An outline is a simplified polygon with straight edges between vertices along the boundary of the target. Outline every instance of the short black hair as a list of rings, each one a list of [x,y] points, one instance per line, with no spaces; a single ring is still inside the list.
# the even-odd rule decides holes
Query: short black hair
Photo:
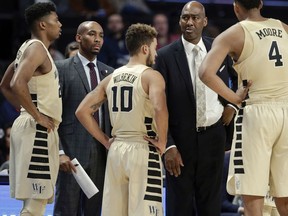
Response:
[[[36,21],[45,16],[50,14],[52,12],[56,12],[56,7],[54,3],[52,2],[39,2],[32,5],[25,9],[25,20],[29,28],[31,29],[35,21]]]
[[[156,38],[158,33],[157,32],[155,28],[149,25],[141,23],[136,23],[138,24],[134,24],[130,25],[130,26],[126,32],[125,38],[126,46],[128,51],[131,56],[136,55],[139,50],[141,46],[145,44],[149,46],[153,41],[154,38]]]
[[[260,6],[261,2],[261,0],[235,0],[235,2],[237,2],[242,5],[245,9],[249,10],[254,8],[258,8]]]

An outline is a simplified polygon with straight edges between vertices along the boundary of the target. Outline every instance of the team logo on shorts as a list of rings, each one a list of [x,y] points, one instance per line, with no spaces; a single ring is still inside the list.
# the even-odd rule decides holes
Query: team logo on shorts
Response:
[[[236,175],[235,177],[235,182],[236,190],[238,191],[240,188],[240,183],[241,185],[240,181],[237,177]]]
[[[42,183],[32,183],[32,187],[34,195],[35,194],[42,194],[44,192],[45,188],[46,187],[40,184]]]
[[[160,212],[161,212],[159,208],[156,206],[149,205],[149,212],[151,216],[160,216]]]

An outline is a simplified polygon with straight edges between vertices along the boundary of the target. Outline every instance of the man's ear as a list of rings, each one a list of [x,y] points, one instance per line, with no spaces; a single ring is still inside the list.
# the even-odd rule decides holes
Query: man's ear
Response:
[[[39,24],[40,29],[45,29],[46,28],[46,24],[45,21],[40,21]]]
[[[149,51],[149,47],[147,45],[143,45],[141,48],[144,54],[147,54]]]
[[[260,1],[259,9],[262,9],[263,5],[263,0]]]
[[[205,28],[208,24],[208,18],[206,16],[204,19],[204,26]]]
[[[82,38],[83,37],[79,34],[76,34],[75,39],[78,43],[80,43]]]

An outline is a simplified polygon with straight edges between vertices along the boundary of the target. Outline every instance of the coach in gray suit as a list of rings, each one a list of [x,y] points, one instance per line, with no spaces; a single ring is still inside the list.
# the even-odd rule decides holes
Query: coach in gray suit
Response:
[[[60,170],[57,181],[55,202],[53,215],[58,216],[79,216],[84,214],[86,216],[100,216],[101,210],[102,197],[106,160],[106,151],[105,147],[92,137],[80,123],[75,116],[75,112],[78,106],[87,93],[91,91],[91,86],[93,82],[90,81],[90,69],[86,64],[94,62],[97,79],[99,83],[104,77],[113,72],[114,69],[98,61],[97,56],[103,44],[103,29],[97,22],[91,21],[87,21],[80,24],[77,31],[76,40],[79,44],[79,51],[75,56],[55,63],[58,69],[63,103],[63,107],[62,122],[59,128],[60,144]],[[78,160],[100,191],[90,199],[87,198],[78,185],[71,173],[75,168],[71,161],[74,157]],[[103,130],[109,135],[111,130],[107,106],[104,106],[99,113],[99,123]]]

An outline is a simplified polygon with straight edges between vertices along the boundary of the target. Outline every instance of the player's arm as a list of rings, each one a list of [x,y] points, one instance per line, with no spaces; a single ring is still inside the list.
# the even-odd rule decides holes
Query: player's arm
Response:
[[[152,140],[152,143],[159,149],[161,154],[165,152],[167,140],[168,126],[168,111],[166,103],[165,82],[161,74],[157,71],[148,69],[148,70],[143,73],[142,79],[147,80],[148,93],[149,97],[150,100],[154,109],[155,115],[155,121],[156,123],[158,136],[156,140]],[[145,86],[144,89],[145,91]]]
[[[10,83],[12,78],[14,74],[14,60],[7,68],[1,81],[0,85],[1,91],[2,93],[9,102],[18,110],[20,110],[20,104],[18,100],[15,96],[15,95],[12,90],[10,86]]]
[[[88,94],[86,96],[82,101],[75,112],[76,116],[80,122],[86,129],[90,134],[100,142],[108,149],[109,149],[110,144],[109,137],[102,131],[97,122],[94,118],[93,115],[107,99],[106,90],[108,83],[111,78],[112,74],[111,74],[99,83],[97,87],[92,91]]]
[[[245,97],[248,91],[248,87],[244,90],[239,95],[234,92],[226,86],[219,76],[215,75],[227,55],[233,56],[233,59],[238,58],[241,51],[238,50],[240,46],[242,51],[243,44],[239,43],[239,36],[241,39],[241,32],[244,39],[244,33],[242,29],[239,24],[231,27],[225,31],[215,38],[213,42],[211,50],[207,54],[202,63],[199,70],[199,76],[203,83],[220,95],[228,101],[234,104],[239,105]]]

